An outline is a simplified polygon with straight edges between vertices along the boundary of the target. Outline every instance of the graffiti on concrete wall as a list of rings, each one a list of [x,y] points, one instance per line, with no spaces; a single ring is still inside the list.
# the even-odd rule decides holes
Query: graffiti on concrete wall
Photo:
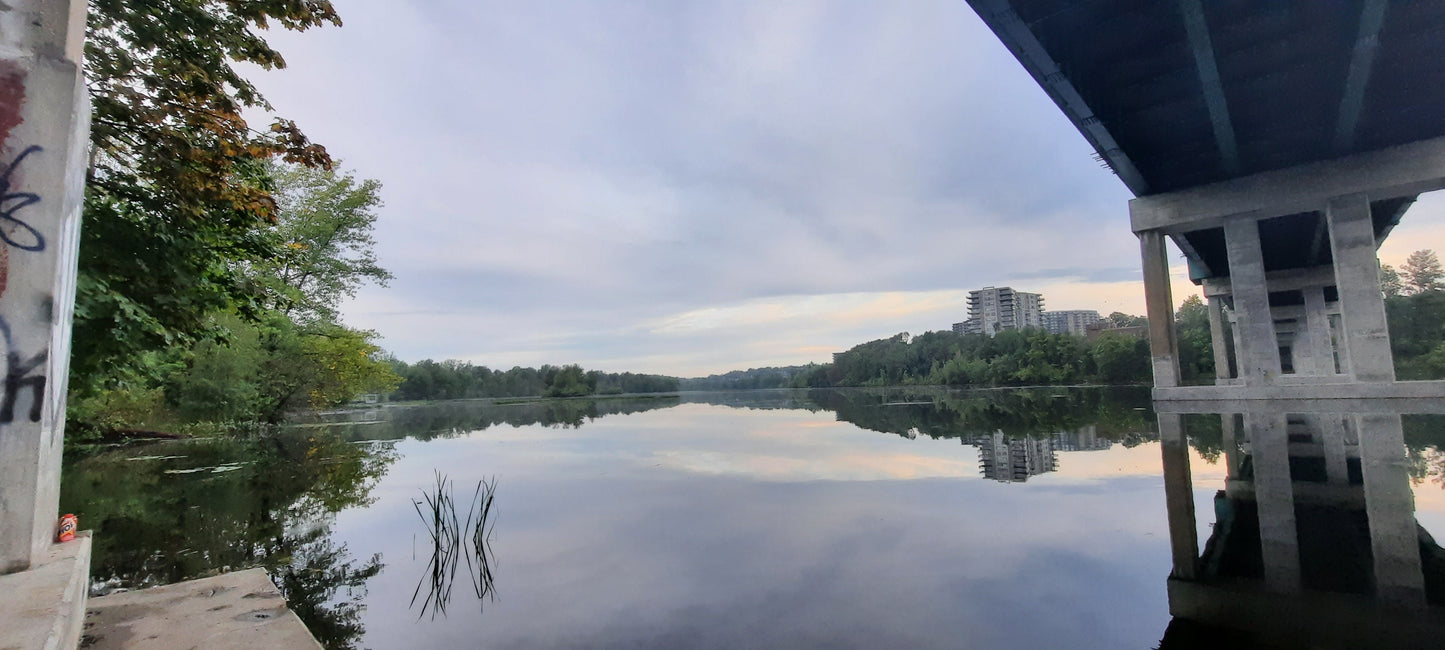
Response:
[[[41,201],[41,197],[37,193],[16,191],[15,185],[15,174],[27,157],[44,150],[39,145],[31,145],[23,150],[8,164],[0,168],[0,239],[7,245],[24,251],[37,252],[45,250],[46,243],[42,234],[22,218],[24,209]]]
[[[4,357],[6,365],[3,381],[3,397],[0,397],[0,423],[9,423],[14,421],[18,398],[28,390],[31,396],[30,407],[24,417],[33,423],[41,420],[47,377],[41,372],[36,371],[43,368],[48,356],[46,351],[42,351],[28,357],[15,349],[10,324],[0,316],[0,335],[6,348]]]

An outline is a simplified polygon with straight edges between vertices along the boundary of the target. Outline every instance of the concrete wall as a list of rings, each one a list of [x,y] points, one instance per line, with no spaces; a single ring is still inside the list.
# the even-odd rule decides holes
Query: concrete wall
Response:
[[[0,346],[0,372],[4,378],[0,395],[0,573],[18,571],[40,562],[51,544],[57,517],[61,455],[80,216],[88,138],[89,104],[80,68],[86,4],[79,0],[12,0],[0,4]]]

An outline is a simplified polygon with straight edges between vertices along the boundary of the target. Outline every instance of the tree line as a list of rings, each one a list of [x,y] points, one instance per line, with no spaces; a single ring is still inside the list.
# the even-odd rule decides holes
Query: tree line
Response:
[[[389,398],[396,400],[436,400],[482,398],[536,397],[577,397],[593,395],[608,395],[675,392],[679,390],[679,380],[674,377],[626,372],[612,373],[584,369],[576,364],[560,366],[544,365],[539,368],[517,367],[504,371],[456,360],[436,361],[429,359],[412,364],[390,358],[391,367],[401,381]]]

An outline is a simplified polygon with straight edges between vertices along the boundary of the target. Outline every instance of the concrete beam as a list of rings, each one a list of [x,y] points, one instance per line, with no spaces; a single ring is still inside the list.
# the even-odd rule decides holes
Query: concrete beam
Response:
[[[1384,0],[1366,0],[1362,8],[1358,33],[1352,50],[1352,54],[1335,130],[1334,147],[1337,154],[1346,154],[1353,148],[1356,138],[1360,113],[1363,107],[1367,85],[1372,72],[1379,43],[1378,39],[1388,2]]]
[[[1334,266],[1345,339],[1350,358],[1349,374],[1356,382],[1394,382],[1395,374],[1381,286],[1372,219],[1367,196],[1357,194],[1331,200],[1326,211],[1334,259]]]
[[[1216,297],[1211,297],[1208,302],[1209,314],[1209,321],[1216,379],[1221,380],[1227,380],[1232,378],[1230,359],[1225,337],[1222,298]]]
[[[1235,133],[1230,118],[1207,23],[1200,0],[1179,0],[1178,4],[1183,17],[1187,37],[1193,57],[1220,156],[1221,164],[1226,173],[1231,176],[1239,174],[1241,170]]]
[[[1326,403],[1343,399],[1352,405],[1347,407],[1338,403],[1329,407],[1338,411],[1375,412],[1375,408],[1365,403],[1374,400],[1380,401],[1384,408],[1393,409],[1391,402],[1410,405],[1408,410],[1393,412],[1414,413],[1445,413],[1445,381],[1356,382],[1322,377],[1315,383],[1280,383],[1262,386],[1227,385],[1170,387],[1156,387],[1153,392],[1157,410],[1173,411],[1193,405],[1204,410],[1187,410],[1182,412],[1217,412],[1225,405],[1235,402],[1252,402],[1260,400],[1299,401],[1303,403]]]
[[[1243,215],[1256,219],[1321,210],[1331,198],[1353,194],[1364,194],[1372,201],[1410,196],[1445,188],[1445,137],[1442,137],[1280,170],[1269,171],[1180,191],[1139,197],[1130,202],[1132,230],[1137,233],[1150,230],[1161,230],[1173,234],[1220,226],[1227,217]]]
[[[1139,233],[1142,255],[1147,315],[1149,323],[1151,352],[1154,383],[1156,387],[1178,386],[1179,377],[1177,333],[1174,320],[1174,306],[1167,257],[1166,236],[1157,232]]]
[[[1157,417],[1165,482],[1166,506],[1173,562],[1172,577],[1187,580],[1196,579],[1199,575],[1199,551],[1189,449],[1183,430],[1181,415],[1163,414]]]
[[[1278,291],[1301,290],[1312,287],[1334,286],[1335,282],[1334,268],[1327,265],[1303,269],[1292,269],[1265,273],[1265,279],[1271,292]],[[1231,279],[1226,276],[1205,280],[1202,286],[1205,297],[1226,296],[1233,295]]]
[[[1359,442],[1366,508],[1371,541],[1376,597],[1390,606],[1404,609],[1425,610],[1426,600],[1422,563],[1401,418],[1397,415],[1356,415],[1355,419]]]
[[[1445,399],[1416,397],[1387,397],[1368,396],[1324,398],[1291,395],[1273,386],[1274,395],[1263,399],[1268,400],[1269,407],[1288,413],[1306,414],[1317,413],[1341,413],[1424,414],[1445,414]],[[1216,399],[1165,399],[1154,402],[1155,411],[1161,413],[1186,413],[1217,414],[1223,412],[1240,412],[1258,408],[1259,399],[1242,396],[1239,392],[1225,397],[1221,394],[1240,387],[1232,386],[1195,386],[1156,391],[1156,395],[1161,393],[1199,396],[1201,390],[1215,393]],[[1365,384],[1372,388],[1380,388],[1384,384]],[[1294,391],[1305,387],[1283,387]],[[1396,385],[1418,383],[1422,382],[1402,382]]]
[[[1259,385],[1269,383],[1281,374],[1281,362],[1268,294],[1262,252],[1257,224],[1254,220],[1240,218],[1225,223],[1225,238],[1234,291],[1233,298],[1241,347],[1235,351],[1239,378],[1247,385]]]

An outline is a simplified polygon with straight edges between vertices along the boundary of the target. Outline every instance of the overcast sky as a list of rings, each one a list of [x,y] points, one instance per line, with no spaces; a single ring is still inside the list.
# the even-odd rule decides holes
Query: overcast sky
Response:
[[[944,329],[965,317],[967,290],[995,284],[1044,293],[1048,308],[1143,313],[1137,241],[1128,229],[1128,192],[963,0],[880,2],[757,1],[533,2],[335,0],[345,27],[270,35],[290,68],[252,75],[274,105],[359,175],[381,180],[385,204],[377,228],[379,257],[396,278],[387,289],[368,287],[343,309],[347,324],[380,331],[384,347],[404,360],[456,358],[496,367],[578,362],[589,368],[697,375],[749,367],[828,361],[832,352],[895,333]],[[1422,200],[1381,251],[1386,263],[1445,239],[1421,214],[1445,210]],[[1176,300],[1191,290],[1180,278]]]

